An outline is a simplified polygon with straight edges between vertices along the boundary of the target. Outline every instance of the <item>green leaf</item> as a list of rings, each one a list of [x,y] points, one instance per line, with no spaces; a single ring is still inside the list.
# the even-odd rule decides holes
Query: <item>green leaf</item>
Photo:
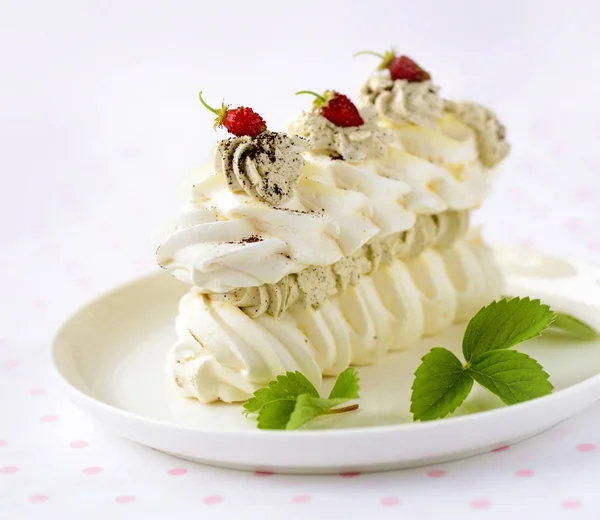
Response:
[[[337,413],[337,410],[331,410],[335,407],[346,402],[352,398],[338,398],[330,399],[316,398],[307,394],[303,394],[297,398],[295,408],[291,415],[287,425],[287,429],[297,429],[309,421],[318,416],[333,413]],[[341,412],[351,410],[340,409]]]
[[[273,392],[268,388],[262,388],[254,392],[253,397],[243,404],[244,412],[246,415],[250,413],[256,413],[261,409],[263,405],[275,399],[273,396]]]
[[[555,315],[547,305],[541,304],[539,300],[531,300],[527,298],[514,298],[495,301],[480,310],[471,320],[467,326],[463,340],[463,355],[468,362],[476,356],[491,351],[508,348],[539,335],[552,323]]]
[[[469,394],[473,385],[473,381],[465,371],[460,361],[453,353],[446,349],[437,347],[433,349],[422,358],[422,362],[415,372],[415,379],[412,386],[411,405],[410,410],[415,420],[431,420],[444,417],[458,408]]]
[[[552,328],[556,328],[563,332],[582,340],[590,340],[598,338],[600,334],[588,325],[571,315],[564,313],[556,313],[556,317],[552,324]]]
[[[333,408],[348,401],[359,397],[359,379],[357,371],[351,366],[339,374],[332,390],[329,395],[329,398],[325,399],[308,394],[300,395],[297,399],[295,408],[287,425],[287,429],[296,429],[317,416],[326,414]]]
[[[320,398],[319,393],[306,377],[299,372],[287,372],[285,376],[278,376],[276,381],[272,381],[267,388],[257,390],[253,395],[243,406],[245,414],[258,413],[258,429],[296,429],[318,415],[329,413],[339,413],[335,410],[329,411],[334,407],[351,399],[358,398],[358,374],[354,368],[348,368],[339,375],[328,399]],[[343,409],[339,412],[350,410]]]
[[[264,405],[272,401],[284,399],[293,400],[298,396],[302,394],[308,394],[319,398],[318,392],[312,383],[301,373],[297,371],[295,372],[288,372],[284,375],[277,376],[276,381],[270,382],[268,387],[256,391],[253,395],[243,406],[245,414],[254,413],[258,412]]]
[[[483,353],[473,359],[467,371],[479,384],[497,396],[506,404],[514,404],[550,394],[554,388],[548,379],[548,375],[537,361],[523,353],[511,350],[496,350]]]
[[[296,406],[287,425],[287,429],[297,429],[312,419],[322,414],[332,408],[335,404],[326,399],[316,398],[307,394],[303,394],[297,398]]]
[[[339,374],[332,390],[329,395],[329,399],[342,398],[347,399],[354,399],[359,397],[359,377],[357,372],[354,368],[350,367]]]
[[[285,429],[290,419],[290,417],[296,405],[296,401],[289,399],[281,399],[268,402],[263,405],[258,413],[258,429]]]

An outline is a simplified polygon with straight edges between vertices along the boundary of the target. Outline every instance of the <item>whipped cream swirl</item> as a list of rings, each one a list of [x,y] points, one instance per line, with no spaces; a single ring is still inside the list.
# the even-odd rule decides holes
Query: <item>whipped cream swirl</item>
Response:
[[[281,132],[264,132],[255,137],[246,136],[229,138],[221,141],[217,147],[215,155],[215,168],[217,173],[223,173],[226,178],[228,187],[233,193],[244,192],[255,200],[261,201],[273,206],[277,206],[289,200],[293,195],[294,189],[301,175],[304,162],[301,153],[307,148],[304,140],[297,136],[291,136]]]
[[[470,214],[466,211],[449,211],[438,215],[425,215],[419,216],[414,226],[407,231],[379,239],[372,240],[353,254],[343,258],[331,266],[312,266],[296,274],[287,275],[277,283],[236,289],[227,293],[211,294],[210,299],[217,301],[224,301],[242,309],[249,317],[256,318],[266,313],[277,318],[291,306],[295,305],[305,308],[320,308],[329,296],[344,292],[348,286],[357,286],[363,276],[371,274],[382,264],[388,264],[398,259],[407,260],[418,257],[422,252],[431,247],[448,248],[467,232]]]
[[[337,126],[321,115],[315,112],[305,112],[295,121],[290,126],[290,132],[294,133],[308,139],[312,153],[329,155],[333,158],[340,158],[347,161],[356,162],[380,157],[386,154],[387,147],[393,139],[391,132],[378,126],[375,110],[371,107],[366,107],[360,111],[364,124],[360,126],[348,127]]]
[[[443,114],[444,108],[444,102],[439,93],[439,88],[430,81],[412,82],[405,80],[392,80],[389,76],[381,75],[374,75],[369,78],[361,90],[361,104],[366,105],[373,105],[380,117],[387,119],[400,124],[408,122],[416,124],[420,126],[433,127]]]
[[[446,103],[446,110],[453,114],[476,133],[480,158],[483,164],[488,167],[493,167],[505,158],[510,150],[510,146],[506,140],[506,132],[505,128],[499,121],[497,117],[492,111],[481,105],[471,102],[449,102]]]

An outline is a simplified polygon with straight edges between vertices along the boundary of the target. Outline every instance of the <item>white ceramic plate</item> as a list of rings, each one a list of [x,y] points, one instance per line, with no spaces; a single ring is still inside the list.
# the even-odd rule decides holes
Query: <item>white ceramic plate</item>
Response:
[[[240,405],[204,404],[178,396],[165,379],[164,358],[174,338],[173,325],[179,298],[188,288],[165,273],[157,273],[116,289],[85,306],[65,324],[54,343],[53,361],[72,401],[116,434],[164,452],[208,464],[242,469],[302,473],[327,473],[384,470],[436,463],[482,453],[533,436],[599,400],[600,394],[600,342],[566,341],[556,334],[525,343],[521,349],[536,357],[549,372],[556,389],[553,395],[505,408],[492,394],[476,389],[454,417],[438,421],[412,424],[408,409],[413,374],[423,354],[433,346],[440,344],[459,352],[464,325],[454,327],[441,336],[423,340],[409,350],[389,355],[379,365],[360,368],[361,386],[360,411],[314,420],[307,431],[259,431],[251,420],[242,417]],[[555,309],[572,313],[600,330],[600,269],[552,258],[530,250],[512,249],[499,251],[497,255],[508,280],[507,294],[541,297]]]

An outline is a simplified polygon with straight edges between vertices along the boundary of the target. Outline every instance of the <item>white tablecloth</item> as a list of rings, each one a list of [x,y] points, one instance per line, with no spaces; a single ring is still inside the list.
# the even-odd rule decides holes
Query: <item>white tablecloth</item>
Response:
[[[370,1],[368,12],[362,2],[243,3],[129,2],[114,4],[63,1],[11,3],[0,5],[0,59],[1,235],[0,426],[0,519],[274,518],[508,518],[598,518],[600,514],[600,404],[533,439],[487,455],[434,467],[378,474],[307,477],[244,473],[189,464],[110,435],[65,400],[50,371],[49,348],[53,333],[70,312],[100,292],[154,268],[154,248],[177,206],[177,186],[188,170],[205,159],[215,138],[210,119],[194,98],[200,86],[216,104],[224,93],[231,102],[250,104],[261,111],[272,128],[280,128],[308,102],[292,97],[301,88],[338,88],[352,94],[374,63],[348,57],[362,47],[386,48],[393,39],[432,71],[449,97],[463,95],[493,106],[505,121],[514,148],[493,193],[476,219],[485,225],[485,235],[492,244],[525,243],[560,255],[600,263],[600,108],[597,101],[600,66],[593,50],[598,48],[597,8],[593,2],[571,2],[568,9],[546,2],[460,2],[455,10],[432,3]]]

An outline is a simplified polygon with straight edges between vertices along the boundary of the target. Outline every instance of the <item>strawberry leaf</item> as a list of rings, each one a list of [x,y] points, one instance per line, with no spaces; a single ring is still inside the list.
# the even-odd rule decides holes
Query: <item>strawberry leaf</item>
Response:
[[[472,388],[473,381],[465,371],[460,361],[453,353],[446,349],[437,347],[433,349],[422,358],[422,362],[415,372],[415,379],[412,386],[411,405],[410,410],[415,420],[425,421],[444,417],[457,409],[468,395]]]
[[[537,361],[523,353],[511,350],[497,350],[483,353],[474,358],[467,370],[468,374],[482,386],[497,396],[506,404],[510,405],[526,401],[535,398],[550,394],[554,386],[548,381],[549,376]]]
[[[519,343],[540,335],[554,320],[555,314],[547,305],[541,304],[539,300],[531,300],[527,298],[514,298],[495,301],[480,310],[471,320],[466,329],[463,340],[463,355],[468,362],[476,356],[489,351],[509,348]]]

